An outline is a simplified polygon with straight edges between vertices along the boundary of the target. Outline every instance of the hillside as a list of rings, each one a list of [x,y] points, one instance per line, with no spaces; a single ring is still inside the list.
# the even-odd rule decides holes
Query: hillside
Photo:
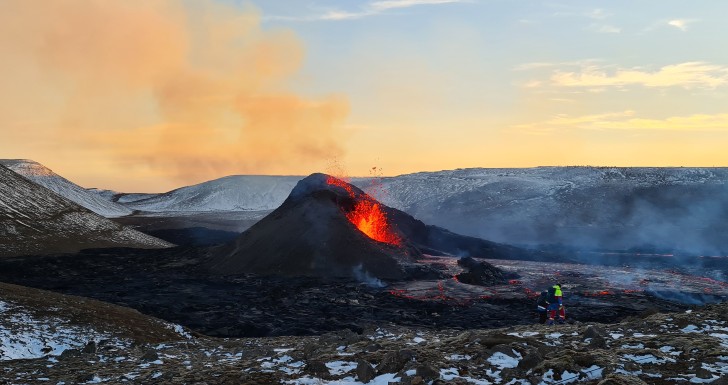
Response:
[[[118,202],[125,204],[128,208],[148,212],[198,212],[221,211],[247,211],[272,210],[279,206],[288,195],[301,177],[289,176],[229,176],[195,185],[181,188],[166,193],[150,196],[139,194],[126,194],[117,197]]]
[[[122,205],[110,201],[99,195],[89,191],[55,173],[46,167],[32,160],[16,159],[0,159],[0,164],[36,183],[51,190],[60,195],[98,214],[108,218],[118,217],[131,214],[133,210]]]
[[[60,356],[65,350],[77,349],[95,350],[97,345],[103,340],[108,347],[123,348],[132,343],[157,343],[165,341],[182,340],[190,336],[182,327],[145,315],[131,309],[81,297],[66,295],[15,285],[0,283],[0,361],[40,358],[46,356]]]
[[[586,249],[661,251],[682,251],[694,254],[728,254],[728,239],[723,236],[728,230],[728,222],[722,219],[728,216],[728,168],[628,168],[606,167],[539,167],[518,169],[466,169],[418,173],[378,179],[356,178],[351,182],[389,206],[406,212],[425,222],[459,233],[505,243],[528,246],[557,245]],[[114,199],[130,208],[153,212],[144,215],[180,217],[178,227],[201,227],[239,231],[246,229],[216,226],[215,213],[247,210],[249,220],[260,219],[282,203],[300,177],[231,176],[161,194],[116,194]],[[213,215],[205,217],[205,223],[184,217],[205,212]],[[225,216],[219,215],[219,220],[224,222]]]
[[[283,383],[301,385],[426,384],[545,384],[633,385],[700,383],[725,385],[728,372],[728,333],[727,307],[722,304],[671,314],[647,314],[614,324],[580,323],[553,326],[523,325],[496,329],[446,330],[402,328],[394,325],[374,326],[358,333],[348,330],[327,333],[320,336],[234,339],[219,339],[200,337],[185,341],[174,335],[166,343],[133,345],[112,340],[99,344],[98,350],[78,348],[57,357],[3,361],[0,382],[31,384],[62,383],[175,383],[204,384],[213,379],[216,384],[266,384]],[[13,316],[20,314],[16,308],[0,308],[0,312]],[[0,349],[7,347],[6,340],[0,339]],[[52,345],[58,340],[51,338],[45,342]]]
[[[381,199],[384,203],[403,210],[420,219],[463,234],[514,244],[561,244],[575,247],[605,249],[623,249],[636,248],[664,250],[677,250],[714,255],[728,250],[728,240],[722,234],[728,233],[728,224],[724,219],[728,214],[728,168],[608,168],[586,167],[540,167],[527,169],[468,169],[406,175],[378,180],[378,188],[383,191]]]
[[[57,252],[72,252],[87,248],[120,247],[157,248],[170,247],[171,244],[115,223],[78,205],[0,165],[0,257],[27,254],[37,254]]]

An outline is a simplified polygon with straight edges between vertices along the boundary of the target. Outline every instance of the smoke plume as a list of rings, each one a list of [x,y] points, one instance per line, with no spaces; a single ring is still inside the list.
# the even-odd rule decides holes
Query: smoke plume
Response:
[[[0,6],[0,116],[5,144],[0,150],[7,150],[18,145],[59,155],[90,156],[114,159],[113,164],[142,168],[151,165],[150,174],[173,177],[189,182],[233,173],[301,173],[330,157],[341,155],[341,126],[348,112],[346,98],[334,95],[318,99],[300,95],[290,90],[304,59],[304,46],[292,31],[262,29],[260,15],[253,7],[241,7],[210,1],[186,1],[157,0],[140,2],[93,0],[4,0]]]

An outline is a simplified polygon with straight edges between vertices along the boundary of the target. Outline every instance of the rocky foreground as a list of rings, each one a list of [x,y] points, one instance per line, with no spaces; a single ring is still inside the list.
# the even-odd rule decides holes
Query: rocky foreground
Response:
[[[39,314],[20,304],[28,298],[7,295],[10,286],[4,286],[0,314],[0,384],[72,384],[93,383],[176,384],[390,384],[619,384],[728,383],[728,304],[712,305],[684,312],[668,314],[659,313],[630,318],[618,324],[576,323],[572,325],[525,325],[496,329],[463,331],[408,328],[393,325],[368,328],[359,334],[346,330],[317,336],[227,339],[194,336],[154,320],[143,320],[137,312],[124,313],[116,306],[117,323],[128,317],[139,318],[134,325],[157,325],[155,334],[143,333],[138,339],[133,334],[142,330],[125,326],[120,334],[110,319],[104,319],[105,325],[97,325],[105,304],[94,302],[98,308],[86,306],[85,314],[97,314],[95,318],[75,311],[71,324],[63,320],[63,313]],[[71,337],[59,327],[67,324],[77,327]],[[54,325],[37,325],[44,320]]]

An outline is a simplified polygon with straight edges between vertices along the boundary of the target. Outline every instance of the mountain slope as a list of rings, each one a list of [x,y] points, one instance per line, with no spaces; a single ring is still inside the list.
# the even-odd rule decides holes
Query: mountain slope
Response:
[[[469,169],[405,175],[381,180],[377,186],[383,193],[381,198],[384,203],[405,211],[420,219],[463,234],[490,239],[500,242],[522,244],[561,244],[586,248],[619,249],[655,247],[669,250],[674,249],[702,253],[718,253],[728,250],[728,240],[724,235],[728,230],[728,168],[618,168],[596,167],[539,167],[527,169]]]
[[[119,247],[159,248],[173,246],[166,242],[131,229],[121,226],[82,207],[0,165],[0,257],[27,254],[38,254],[62,252],[72,252],[86,248]]]
[[[504,243],[528,245],[561,245],[585,249],[686,251],[693,254],[728,255],[728,222],[723,219],[728,216],[728,168],[645,168],[591,167],[538,167],[518,169],[466,169],[418,173],[378,179],[353,179],[352,183],[389,206],[404,211],[429,224],[436,225],[457,233]],[[132,208],[167,215],[169,211],[198,212],[249,210],[269,210],[279,206],[300,177],[263,177],[233,176],[148,197],[122,194],[118,201]],[[257,217],[261,218],[268,212],[262,211]]]
[[[118,202],[125,204],[128,208],[150,212],[188,212],[233,211],[272,210],[279,206],[302,177],[292,176],[229,176],[195,185],[181,188],[162,194],[156,195],[146,198],[130,201],[123,196],[119,197]],[[129,194],[133,197],[138,194]]]
[[[98,214],[108,218],[118,217],[131,214],[133,210],[122,205],[115,203],[85,189],[53,172],[53,171],[34,161],[21,159],[1,159],[0,164],[36,183],[51,190],[60,195]]]

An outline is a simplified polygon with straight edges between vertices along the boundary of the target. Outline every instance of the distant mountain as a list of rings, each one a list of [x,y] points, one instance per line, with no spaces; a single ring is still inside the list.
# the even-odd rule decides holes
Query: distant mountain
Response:
[[[458,233],[511,244],[532,245],[560,245],[593,249],[681,250],[696,253],[714,253],[728,252],[728,185],[728,168],[631,168],[609,167],[536,167],[538,168],[468,169],[418,173],[378,179],[355,179],[351,182],[391,207],[404,211],[423,221]],[[269,177],[233,176],[183,188],[127,204],[131,208],[158,212],[161,216],[166,211],[191,211],[200,212],[273,209],[283,202],[299,177]],[[260,218],[268,211],[261,211]]]
[[[0,164],[36,183],[47,188],[68,199],[98,214],[108,218],[118,217],[131,214],[133,210],[122,205],[115,203],[89,191],[62,177],[46,167],[32,160],[16,159],[1,159]]]
[[[724,253],[728,251],[728,168],[629,168],[607,167],[540,167],[523,169],[468,169],[410,174],[379,180],[376,184],[381,202],[405,211],[423,221],[435,224],[459,233],[511,244],[532,245],[560,244],[579,248],[600,249],[679,250],[695,253]],[[366,182],[359,185],[368,191],[372,188]]]
[[[87,248],[122,247],[155,248],[171,247],[169,243],[117,224],[59,195],[54,192],[27,179],[0,164],[0,257],[28,254],[41,254],[67,252],[72,252]]]
[[[181,188],[166,193],[153,195],[149,194],[130,194],[118,195],[116,200],[131,209],[149,212],[199,212],[222,211],[250,211],[271,210],[277,208],[285,199],[302,176],[229,176],[195,185]]]

